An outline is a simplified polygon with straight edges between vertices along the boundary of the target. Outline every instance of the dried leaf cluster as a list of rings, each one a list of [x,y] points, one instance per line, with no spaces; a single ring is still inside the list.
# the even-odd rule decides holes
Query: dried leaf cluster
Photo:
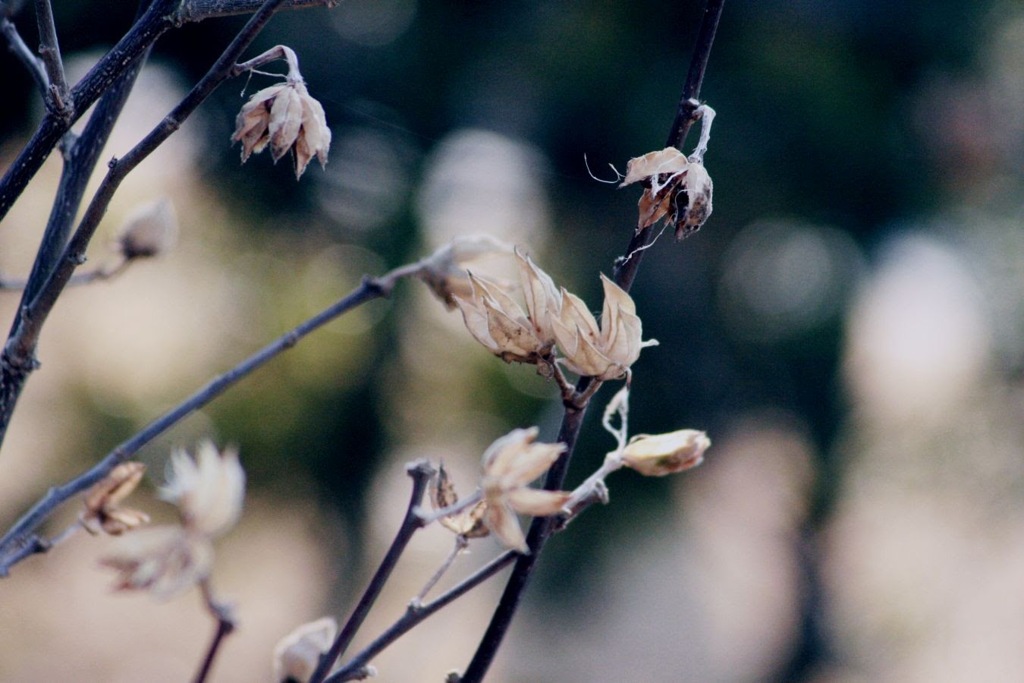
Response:
[[[712,201],[713,183],[701,160],[694,156],[688,158],[676,148],[668,147],[630,160],[627,165],[627,172],[619,187],[639,182],[644,190],[638,203],[639,215],[637,227],[638,231],[653,225],[664,218],[675,227],[677,240],[698,230],[712,213]]]

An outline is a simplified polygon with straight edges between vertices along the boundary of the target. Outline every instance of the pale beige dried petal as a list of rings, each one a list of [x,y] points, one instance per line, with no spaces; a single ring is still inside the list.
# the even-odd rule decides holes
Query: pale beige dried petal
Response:
[[[529,549],[526,543],[526,539],[516,514],[508,504],[499,504],[495,505],[488,505],[484,515],[484,522],[498,541],[505,547],[526,554]]]
[[[169,250],[175,242],[178,234],[178,223],[173,204],[169,199],[165,198],[142,206],[129,215],[118,232],[117,244],[120,251],[126,259],[154,257]]]
[[[552,321],[557,343],[562,352],[564,364],[575,373],[604,380],[621,378],[639,357],[640,350],[645,346],[656,344],[653,340],[645,342],[641,339],[642,329],[640,318],[635,315],[635,304],[628,293],[602,274],[602,282],[605,296],[600,326],[582,300],[563,289],[560,316]]]
[[[533,516],[550,516],[560,512],[568,500],[572,497],[572,493],[561,491],[552,491],[530,488],[520,488],[509,492],[507,496],[508,503],[516,512]]]
[[[295,145],[294,166],[296,178],[301,177],[310,161],[315,155],[322,167],[326,166],[331,139],[331,132],[327,125],[325,113],[322,106],[318,101],[311,97],[303,85],[302,92],[302,128]]]
[[[668,174],[673,175],[685,170],[689,163],[685,155],[673,146],[661,150],[645,154],[640,157],[632,158],[627,164],[627,173],[618,187],[621,187],[662,174]]]
[[[312,158],[317,158],[323,167],[327,162],[331,138],[331,134],[322,105],[310,95],[301,78],[291,77],[286,82],[259,91],[243,106],[236,120],[236,129],[231,140],[242,142],[242,162],[246,161],[252,153],[259,153],[269,144],[272,157],[275,163],[291,149],[296,177],[301,177]]]
[[[290,83],[290,87],[283,89],[274,100],[271,107],[268,131],[270,138],[270,148],[272,159],[276,162],[290,150],[298,137],[302,124],[302,103],[300,89],[302,83]]]
[[[80,521],[87,530],[95,534],[102,530],[111,535],[117,535],[148,522],[150,517],[143,512],[119,507],[120,503],[135,489],[141,480],[146,466],[138,462],[126,462],[117,466],[104,478],[87,491],[84,498],[85,510],[79,517]]]
[[[172,454],[170,462],[170,475],[167,483],[161,490],[161,497],[177,505],[181,513],[184,525],[188,528],[210,536],[216,536],[225,532],[235,524],[241,512],[245,489],[245,475],[235,450],[227,449],[221,454],[209,440],[199,444],[195,460],[184,451],[180,450]]]
[[[626,446],[622,453],[622,460],[627,466],[647,476],[663,476],[693,468],[701,463],[705,452],[712,443],[704,431],[690,429],[686,429],[657,435],[638,435]]]
[[[242,142],[241,159],[243,163],[247,160],[252,153],[258,153],[263,150],[269,141],[269,128],[271,108],[275,99],[281,92],[289,87],[288,83],[282,83],[261,90],[255,93],[241,109],[236,119],[236,129],[231,138],[233,142]]]
[[[525,514],[553,514],[561,509],[561,503],[556,507],[551,507],[555,499],[568,498],[571,494],[560,492],[535,491],[527,486],[550,467],[565,449],[564,444],[552,444],[534,443],[538,433],[536,426],[528,429],[516,429],[492,443],[483,456],[483,475],[481,481],[483,499],[487,506],[483,518],[486,525],[500,542],[507,547],[526,553],[527,547],[516,513],[517,509]]]
[[[561,296],[551,277],[541,269],[528,257],[516,251],[515,256],[520,272],[520,278],[525,295],[527,316],[532,324],[537,337],[548,345],[553,345],[555,341],[552,319],[558,317],[561,306]]]
[[[134,529],[150,521],[149,515],[142,511],[129,508],[116,508],[106,512],[100,520],[100,528],[106,533],[113,536],[121,535],[127,531]]]
[[[331,617],[326,617],[301,625],[277,643],[274,650],[273,659],[275,680],[280,682],[291,681],[302,683],[309,681],[318,666],[321,655],[330,649],[338,630],[337,622]]]
[[[511,254],[513,247],[488,235],[479,234],[458,237],[421,261],[416,276],[428,286],[445,304],[449,310],[456,308],[455,297],[472,298],[472,288],[465,266],[484,257]]]
[[[182,592],[208,577],[212,564],[213,550],[208,537],[198,534],[192,534],[179,526],[160,526],[136,531],[119,538],[108,554],[101,558],[100,563],[119,572],[114,587],[119,590],[147,590],[159,599],[169,598]]]
[[[502,354],[511,354],[512,359],[529,359],[538,354],[543,345],[524,316],[512,317],[490,298],[482,300],[487,316],[488,333]]]
[[[534,443],[539,431],[537,426],[525,429],[518,428],[494,441],[483,454],[484,482],[506,490],[527,485],[547,470],[565,449],[564,444]]]
[[[550,350],[550,346],[538,338],[523,309],[507,292],[508,287],[484,279],[469,273],[473,294],[469,299],[455,295],[456,304],[462,312],[468,331],[484,346],[507,362],[535,362],[543,354]]]

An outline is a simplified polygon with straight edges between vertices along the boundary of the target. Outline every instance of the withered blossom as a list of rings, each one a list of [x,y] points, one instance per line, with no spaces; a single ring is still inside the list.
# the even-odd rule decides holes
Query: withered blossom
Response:
[[[481,487],[486,508],[483,521],[504,547],[524,553],[528,552],[528,547],[516,513],[534,516],[547,516],[559,513],[572,494],[564,491],[549,491],[531,488],[529,484],[547,470],[565,449],[564,443],[550,444],[534,443],[539,429],[534,427],[527,429],[516,429],[492,443],[483,455],[483,472]]]
[[[446,528],[456,534],[465,538],[477,538],[487,536],[489,531],[483,520],[486,509],[486,504],[483,500],[455,514],[445,516],[440,518],[440,523]],[[430,490],[432,507],[436,510],[447,508],[457,504],[459,499],[454,486],[442,462],[439,466],[436,478]]]
[[[101,531],[111,535],[119,535],[138,526],[149,522],[149,516],[142,511],[121,507],[120,503],[132,493],[141,480],[145,471],[145,465],[138,462],[126,462],[118,465],[105,477],[90,488],[84,496],[85,511],[80,514],[79,519],[84,528],[95,535]]]
[[[117,241],[117,248],[126,259],[155,257],[169,250],[175,243],[178,232],[177,217],[172,203],[167,197],[153,203],[143,206],[128,216],[118,232]]]
[[[512,253],[512,247],[489,235],[478,234],[457,237],[418,263],[420,267],[416,276],[428,286],[445,304],[450,311],[456,307],[455,297],[471,298],[473,292],[466,267],[469,263],[488,257]]]
[[[314,621],[301,625],[282,639],[274,649],[273,660],[275,680],[280,682],[293,681],[297,683],[305,683],[310,680],[318,665],[320,658],[330,647],[338,631],[338,624],[333,617],[325,617]]]
[[[630,367],[638,358],[642,348],[658,344],[655,340],[642,341],[642,322],[636,314],[635,304],[629,294],[602,274],[601,278],[605,295],[600,325],[580,297],[563,289],[560,315],[552,320],[555,336],[567,367],[575,373],[603,380],[616,379],[625,375]]]
[[[111,550],[100,560],[101,564],[119,572],[113,588],[120,590],[146,590],[159,599],[166,599],[181,593],[209,576],[213,559],[213,548],[209,537],[188,530],[180,526],[166,525],[137,530],[118,538]]]
[[[242,108],[236,119],[236,127],[231,140],[242,143],[241,158],[243,163],[254,153],[259,153],[269,145],[272,158],[275,163],[289,151],[293,151],[295,177],[299,179],[314,156],[325,167],[331,140],[331,134],[322,105],[310,95],[299,71],[297,58],[291,49],[280,46],[290,68],[284,82],[256,92]]]
[[[628,162],[626,175],[618,187],[622,187],[638,182],[645,188],[638,203],[639,215],[637,227],[638,231],[652,225],[665,218],[676,228],[676,237],[680,239],[698,230],[712,213],[713,183],[701,159],[702,155],[694,155],[688,158],[676,148],[670,147],[634,158]]]
[[[554,340],[540,339],[534,326],[523,309],[510,295],[517,289],[470,273],[471,297],[454,296],[455,301],[462,313],[467,328],[474,337],[491,352],[507,362],[535,363],[550,351]]]
[[[685,429],[657,435],[636,435],[622,451],[621,458],[625,465],[646,476],[663,476],[689,469],[701,464],[705,452],[712,444],[705,432],[692,429]]]
[[[237,451],[230,449],[220,452],[210,441],[202,441],[194,458],[181,448],[171,454],[168,481],[159,491],[162,498],[177,505],[181,514],[183,526],[190,530],[212,537],[221,535],[235,524],[241,512],[245,489],[245,474],[239,462]]]
[[[120,574],[114,587],[121,590],[148,590],[159,598],[171,597],[204,580],[209,576],[213,559],[212,538],[223,533],[236,522],[241,510],[244,493],[245,476],[234,450],[228,450],[221,454],[211,442],[202,442],[194,459],[181,449],[173,453],[169,464],[168,481],[161,489],[161,496],[178,507],[182,524],[147,528],[123,536],[100,561],[102,565],[115,569]],[[122,490],[115,484],[106,498],[120,500]],[[93,504],[101,505],[105,494],[97,489]],[[135,476],[130,470],[125,481]]]

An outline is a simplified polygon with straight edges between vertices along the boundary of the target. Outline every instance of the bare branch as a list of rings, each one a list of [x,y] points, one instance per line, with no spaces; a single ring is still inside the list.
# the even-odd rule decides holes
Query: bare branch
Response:
[[[704,75],[725,0],[708,0],[706,5],[695,48],[673,122],[670,128],[666,146],[681,147],[694,120],[695,114],[700,103],[698,99]],[[631,287],[645,250],[656,236],[651,225],[635,233],[625,252],[628,256],[617,261],[614,271],[614,280],[628,292]]]
[[[3,438],[22,388],[36,365],[34,354],[42,326],[77,266],[84,262],[87,248],[116,191],[125,177],[180,127],[181,123],[225,80],[231,76],[236,61],[272,16],[283,0],[266,0],[258,12],[254,14],[208,72],[162,122],[120,160],[112,160],[108,172],[96,192],[74,234],[38,294],[22,305],[13,330],[0,357],[0,443]],[[29,286],[31,291],[32,281],[30,276]]]
[[[166,31],[173,26],[168,16],[179,0],[155,0],[133,27],[71,90],[68,97],[76,106],[70,117],[65,120],[51,112],[47,112],[33,136],[0,180],[0,221],[4,218],[13,204],[60,140],[74,122],[79,117]]]
[[[407,466],[407,472],[413,480],[413,486],[405,516],[392,544],[349,618],[339,633],[331,647],[322,657],[316,671],[310,679],[310,683],[322,683],[333,665],[348,647],[386,584],[413,534],[423,526],[422,519],[418,512],[434,470],[427,461],[421,460]]]
[[[9,50],[23,63],[35,81],[44,101],[49,91],[49,80],[45,69],[41,60],[34,54],[21,37],[15,25],[5,17],[0,19],[0,31],[8,43]]]
[[[261,4],[260,0],[185,0],[176,11],[173,16],[176,25],[201,21],[211,18],[231,16],[250,13],[258,9]],[[286,0],[280,8],[286,10],[319,7],[334,8],[341,0]]]
[[[343,681],[354,680],[353,676],[364,669],[373,658],[410,630],[435,613],[496,574],[513,562],[517,557],[521,557],[517,551],[509,550],[500,555],[470,576],[432,601],[423,605],[411,604],[403,615],[388,629],[341,668],[325,679],[323,683],[339,683]]]
[[[217,627],[206,654],[194,679],[194,683],[205,683],[212,668],[213,663],[225,638],[235,630],[236,622],[231,612],[230,606],[217,600],[213,594],[209,579],[205,579],[199,584],[207,611],[217,620]]]
[[[52,487],[0,540],[0,577],[7,576],[11,567],[32,554],[45,552],[51,547],[49,543],[34,532],[63,502],[84,491],[107,475],[114,467],[130,458],[148,443],[187,416],[207,404],[226,390],[321,326],[366,302],[389,295],[398,279],[412,274],[406,269],[397,269],[379,278],[366,278],[356,290],[258,351],[227,372],[217,377],[129,439],[118,446],[93,467],[61,486]]]
[[[39,50],[41,59],[47,74],[49,83],[45,98],[48,110],[62,120],[69,121],[74,113],[74,102],[69,97],[69,89],[64,70],[50,0],[36,0],[35,4],[38,28],[41,44]]]
[[[558,524],[555,518],[534,518],[527,539],[530,553],[519,557],[490,623],[474,655],[461,679],[461,683],[479,683],[485,676],[511,623],[523,592],[528,584],[537,560],[547,540]],[[688,102],[698,96],[723,5],[725,0],[708,0],[688,74],[680,101],[680,112],[684,112]],[[544,485],[544,489],[553,490],[561,488],[586,410],[586,405],[579,407],[566,404],[558,440],[566,445],[566,451],[549,471]],[[646,228],[633,236],[625,253],[634,255],[616,268],[614,281],[628,293],[644,253],[637,250],[645,245],[652,231]],[[679,112],[671,127],[669,138],[670,145],[683,138],[691,123],[691,112],[680,119]],[[590,385],[590,378],[583,378],[577,388],[578,394],[586,394]]]

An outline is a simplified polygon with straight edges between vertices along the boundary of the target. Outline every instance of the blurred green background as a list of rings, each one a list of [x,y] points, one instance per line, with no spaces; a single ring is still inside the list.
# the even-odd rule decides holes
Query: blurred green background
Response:
[[[646,336],[660,340],[635,366],[630,429],[635,433],[704,428],[715,442],[702,468],[665,480],[613,475],[610,506],[590,511],[550,545],[493,681],[919,681],[1018,680],[1024,676],[1018,645],[1024,634],[1024,472],[1022,418],[1024,239],[1021,231],[1024,135],[1024,6],[1017,2],[728,1],[709,64],[701,98],[718,111],[705,163],[715,182],[714,214],[700,232],[678,244],[665,235],[647,254],[633,291]],[[456,235],[483,231],[524,246],[553,277],[598,309],[600,281],[629,241],[638,191],[599,183],[630,158],[663,147],[703,10],[700,2],[344,0],[338,7],[279,13],[249,55],[283,42],[296,50],[311,94],[323,103],[334,137],[327,169],[311,167],[301,181],[262,154],[241,165],[229,135],[246,96],[275,81],[262,74],[229,82],[125,185],[107,219],[107,238],[133,206],[168,194],[176,204],[182,232],[176,252],[106,283],[68,293],[44,336],[41,360],[4,449],[0,512],[10,521],[49,485],[82,469],[208,379],[349,291],[362,277],[417,259]],[[467,492],[482,448],[512,427],[536,424],[552,439],[561,416],[554,387],[526,368],[506,366],[473,343],[454,314],[412,282],[320,331],[145,451],[156,484],[169,448],[207,435],[239,446],[249,478],[251,513],[218,556],[218,586],[238,603],[243,629],[228,646],[215,680],[269,680],[269,646],[300,621],[348,611],[400,520],[407,492],[402,464],[417,457],[444,459]],[[77,539],[46,557],[31,559],[0,585],[0,629],[21,646],[0,654],[0,677],[13,681],[55,679],[85,660],[97,680],[151,680],[154,661],[170,681],[186,674],[207,635],[199,605],[172,608],[137,597],[110,599],[94,560],[104,540]],[[243,23],[235,17],[186,26],[161,40],[106,155],[124,154],[203,73]],[[469,661],[501,580],[472,600],[380,660],[381,680],[434,680]],[[77,74],[123,34],[135,13],[131,3],[55,2],[62,47]],[[60,166],[53,158],[0,230],[0,273],[28,272]],[[0,161],[8,165],[40,116],[38,97],[20,64],[4,50],[5,95],[0,106]],[[401,610],[449,549],[440,532],[415,549],[363,642]],[[609,387],[598,395],[569,477],[581,481],[614,444],[598,421]],[[85,615],[38,607],[45,594],[108,610],[120,645],[82,631]],[[29,45],[37,44],[30,7],[14,18]],[[485,561],[497,548],[484,539],[462,567]],[[110,257],[100,237],[93,259]]]

